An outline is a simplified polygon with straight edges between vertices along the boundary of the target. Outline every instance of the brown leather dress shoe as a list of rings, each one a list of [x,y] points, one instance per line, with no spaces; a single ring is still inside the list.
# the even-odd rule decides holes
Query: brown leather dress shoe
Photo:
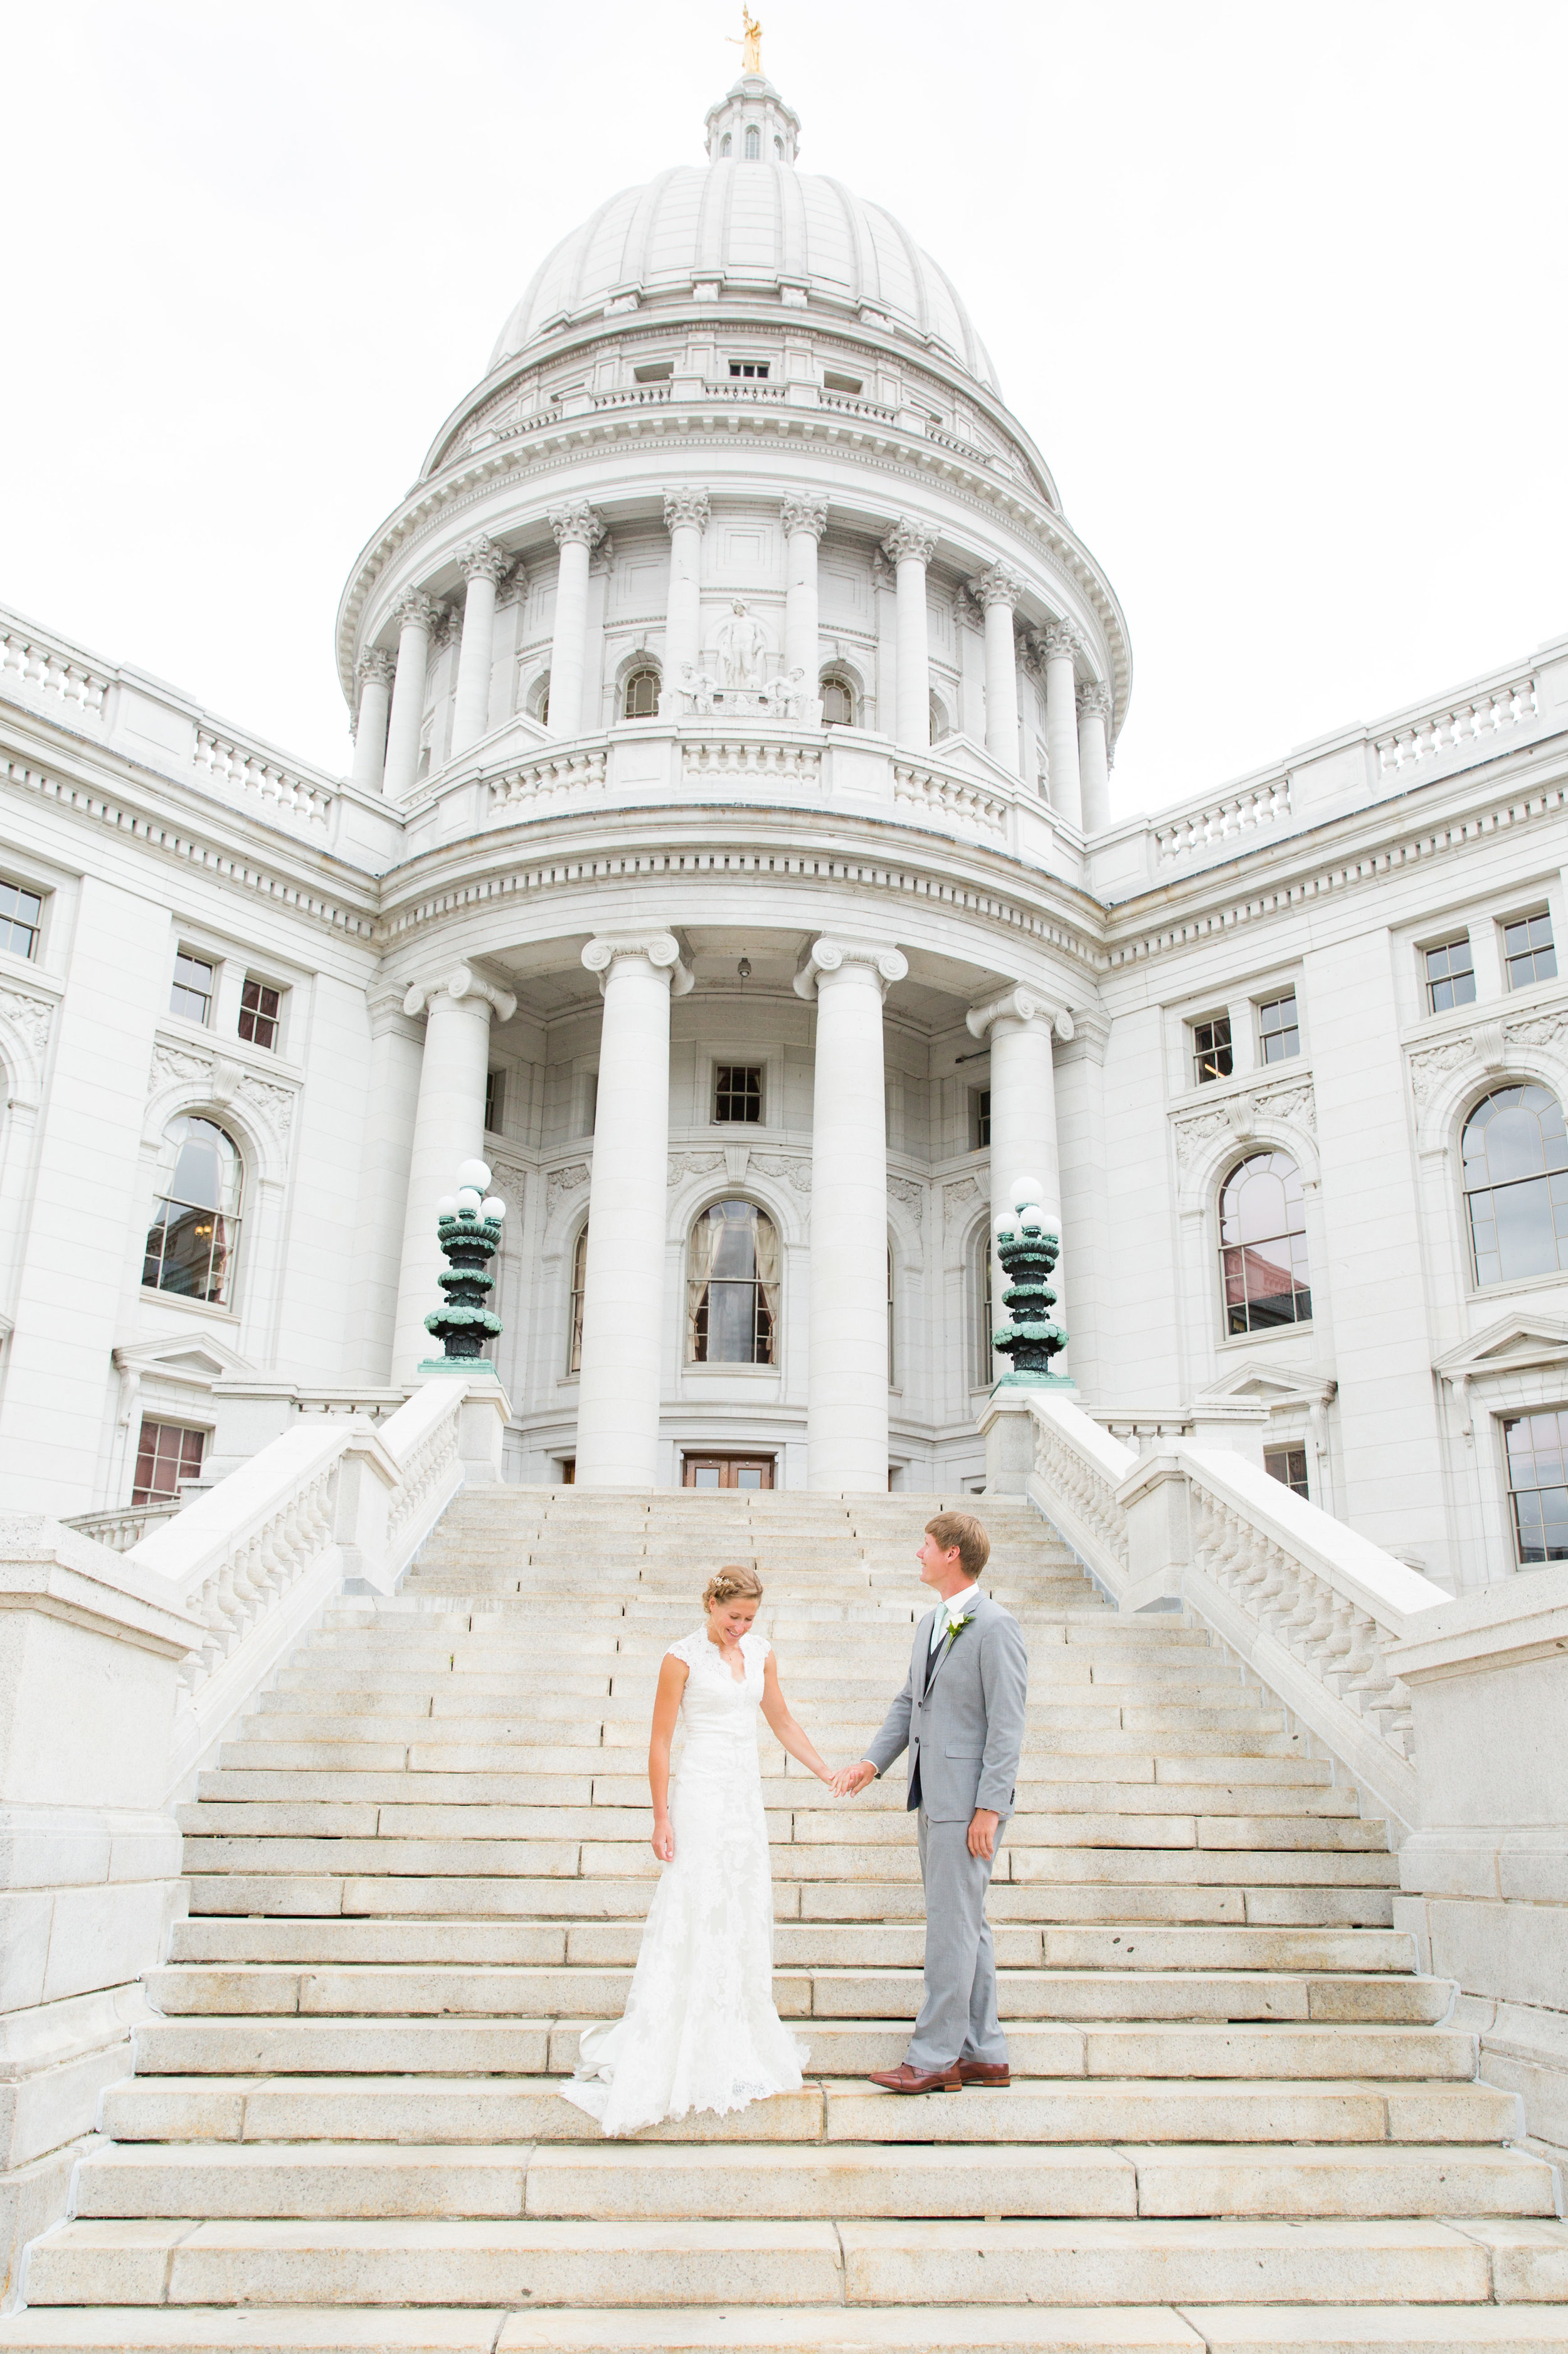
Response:
[[[977,2060],[961,2059],[958,2064],[960,2081],[965,2085],[975,2084],[991,2087],[1007,2087],[1011,2081],[1009,2062],[989,2063]]]
[[[958,2062],[944,2069],[923,2072],[905,2062],[893,2070],[873,2073],[868,2081],[893,2093],[915,2094],[938,2090],[959,2090],[962,2082]]]

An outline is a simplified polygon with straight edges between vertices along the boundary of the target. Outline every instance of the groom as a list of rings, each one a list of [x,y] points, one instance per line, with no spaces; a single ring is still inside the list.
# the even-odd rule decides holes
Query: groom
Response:
[[[918,1846],[927,1911],[924,1999],[905,2062],[870,2080],[895,2093],[914,2094],[1011,2082],[1007,2049],[998,2019],[993,1947],[983,1908],[1000,1829],[1011,1813],[1025,1717],[1028,1663],[1022,1631],[1014,1617],[979,1590],[991,1546],[983,1526],[969,1514],[948,1511],[929,1522],[918,1553],[922,1580],[939,1598],[917,1627],[909,1675],[864,1760],[833,1776],[835,1793],[857,1794],[908,1749],[908,1809],[917,1810]]]

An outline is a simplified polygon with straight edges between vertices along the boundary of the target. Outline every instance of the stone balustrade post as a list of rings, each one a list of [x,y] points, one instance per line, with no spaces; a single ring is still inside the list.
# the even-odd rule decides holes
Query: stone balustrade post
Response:
[[[808,1484],[815,1490],[885,1493],[887,1481],[887,1188],[883,1006],[886,988],[907,974],[907,960],[896,949],[826,937],[816,939],[794,981],[797,993],[816,1002],[812,1156],[808,1409]]]
[[[457,560],[466,581],[450,754],[454,758],[488,732],[497,586],[510,568],[511,557],[489,539],[480,535],[457,550]]]
[[[456,1168],[466,1158],[482,1158],[484,1105],[493,1014],[505,1023],[517,1009],[514,996],[490,984],[466,965],[434,984],[414,984],[404,996],[403,1012],[410,1020],[424,1012],[426,1027],[410,1153],[391,1373],[393,1383],[411,1381],[419,1362],[438,1353],[422,1319],[442,1302],[437,1278],[445,1263],[437,1238],[436,1203],[454,1187]]]
[[[783,665],[786,675],[800,671],[807,699],[818,695],[820,640],[818,554],[827,520],[827,500],[802,495],[785,498],[780,514],[786,543],[786,595]]]
[[[440,608],[428,596],[417,591],[405,596],[393,615],[400,627],[384,769],[384,790],[389,798],[405,798],[416,782],[430,641],[440,617]]]
[[[584,965],[598,976],[604,999],[589,1199],[577,1416],[576,1483],[590,1487],[652,1487],[657,1481],[665,1283],[665,1240],[669,1119],[671,998],[693,987],[673,935],[658,929],[597,936],[581,951]]]
[[[1076,695],[1080,774],[1084,832],[1089,837],[1107,829],[1110,823],[1108,734],[1113,701],[1110,687],[1097,681],[1079,686]]]
[[[973,593],[983,609],[985,663],[985,745],[989,755],[1012,774],[1018,774],[1020,758],[1017,657],[1012,616],[1024,590],[1021,579],[1000,563],[990,567],[971,583]]]
[[[1082,643],[1068,623],[1058,621],[1051,624],[1043,633],[1042,647],[1045,675],[1047,753],[1051,805],[1057,814],[1077,829],[1084,825],[1080,779],[1075,663]]]
[[[966,1023],[971,1037],[990,1046],[991,1195],[993,1216],[1012,1206],[1008,1189],[1022,1175],[1033,1177],[1042,1187],[1042,1205],[1060,1227],[1061,1193],[1054,1085],[1053,1036],[1069,1040],[1075,1034],[1070,1013],[1052,1005],[1039,991],[1022,984],[968,1013]],[[992,1238],[993,1323],[1004,1320],[1001,1303],[1005,1277]]]
[[[880,543],[896,574],[896,631],[895,741],[902,748],[924,751],[930,744],[930,700],[927,569],[937,538],[937,532],[903,516]]]
[[[383,789],[391,694],[396,670],[396,656],[389,652],[373,648],[362,657],[357,666],[359,695],[351,781],[366,790],[378,792]]]
[[[551,510],[549,520],[559,551],[557,584],[548,695],[548,727],[552,733],[568,737],[580,734],[586,659],[589,567],[592,550],[604,535],[604,525],[587,500],[578,500]]]
[[[684,665],[699,666],[701,655],[701,570],[703,536],[709,519],[708,493],[705,488],[669,488],[664,494],[664,521],[670,535],[670,567],[663,655],[663,687],[672,697],[679,687]]]

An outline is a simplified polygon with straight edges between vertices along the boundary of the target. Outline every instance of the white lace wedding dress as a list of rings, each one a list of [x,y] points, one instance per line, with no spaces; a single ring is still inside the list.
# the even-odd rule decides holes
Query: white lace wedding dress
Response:
[[[618,2022],[584,2032],[576,2076],[562,2088],[566,2097],[599,2121],[606,2135],[623,2135],[696,2110],[724,2114],[778,2093],[799,2089],[809,2050],[784,2029],[772,2000],[773,1925],[771,1879],[757,1744],[757,1718],[769,1644],[754,1631],[740,1638],[745,1677],[737,1681],[703,1628],[669,1648],[689,1669],[680,1710],[686,1738],[672,1778],[669,1804],[676,1852],[663,1871],[648,1916],[626,2011]]]

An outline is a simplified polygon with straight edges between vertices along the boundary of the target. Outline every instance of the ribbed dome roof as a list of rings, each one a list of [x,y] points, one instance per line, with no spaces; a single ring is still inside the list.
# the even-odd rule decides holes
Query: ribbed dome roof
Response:
[[[988,355],[949,278],[892,217],[829,177],[800,174],[787,161],[729,160],[673,169],[613,196],[546,257],[504,326],[491,361],[494,368],[561,323],[600,313],[616,298],[688,298],[695,282],[719,281],[726,293],[779,295],[782,289],[802,290],[808,305],[853,318],[863,309],[919,341],[936,345],[991,391],[1000,391]]]

